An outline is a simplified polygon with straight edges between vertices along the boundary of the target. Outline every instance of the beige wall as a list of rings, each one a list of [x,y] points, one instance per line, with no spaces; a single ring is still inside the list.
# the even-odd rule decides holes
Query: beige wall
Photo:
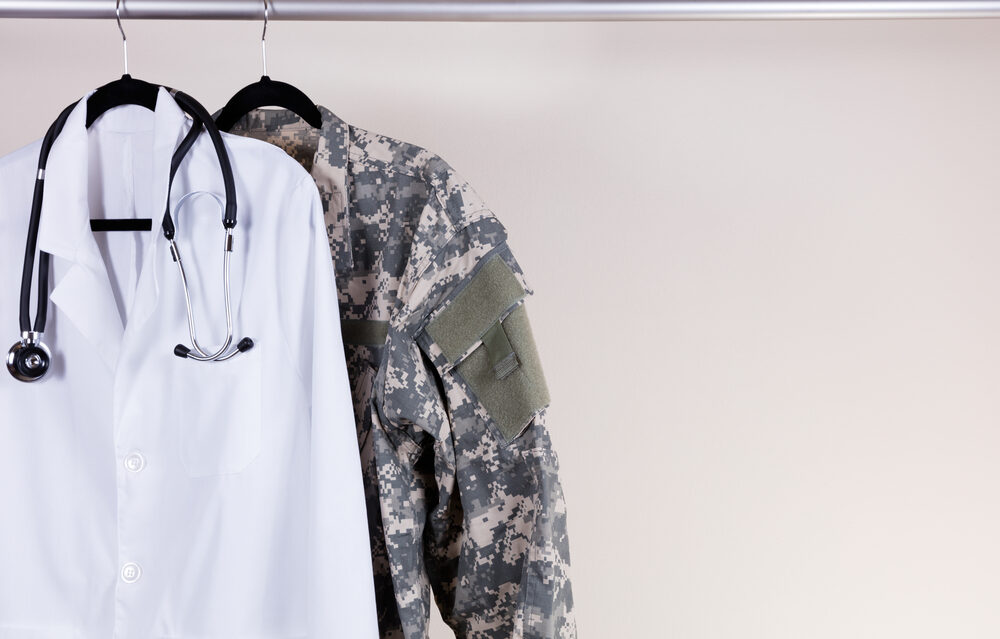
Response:
[[[1000,98],[1000,21],[835,23],[475,24],[271,23],[269,70],[358,126],[415,142],[441,154],[470,181],[509,227],[514,248],[537,291],[529,307],[555,401],[551,415],[568,501],[581,637],[639,637],[765,639],[999,637],[1000,631]],[[120,73],[120,49],[114,22],[2,21],[0,25],[0,154],[40,137],[62,106]],[[184,89],[214,109],[259,73],[259,23],[132,22],[127,24],[133,74]]]

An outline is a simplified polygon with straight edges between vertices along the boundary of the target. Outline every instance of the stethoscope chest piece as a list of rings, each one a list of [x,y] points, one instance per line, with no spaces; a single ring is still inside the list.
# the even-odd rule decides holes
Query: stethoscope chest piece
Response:
[[[51,354],[48,348],[38,339],[38,335],[27,334],[9,349],[6,362],[8,371],[16,379],[23,382],[34,382],[42,378],[49,369],[51,362]]]

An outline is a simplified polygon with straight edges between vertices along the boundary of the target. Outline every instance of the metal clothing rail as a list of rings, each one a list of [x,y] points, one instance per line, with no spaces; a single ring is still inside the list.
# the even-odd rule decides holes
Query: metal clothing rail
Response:
[[[435,21],[644,21],[669,20],[830,19],[973,18],[1000,18],[1000,0],[777,0],[765,1],[743,0],[638,0],[634,1],[582,0],[519,0],[497,1],[465,0],[434,0],[412,1],[390,0],[350,1],[338,0],[271,0],[270,19],[282,20]],[[122,19],[191,19],[260,20],[263,13],[261,0],[126,0],[122,5]],[[114,18],[114,0],[0,0],[0,18]]]

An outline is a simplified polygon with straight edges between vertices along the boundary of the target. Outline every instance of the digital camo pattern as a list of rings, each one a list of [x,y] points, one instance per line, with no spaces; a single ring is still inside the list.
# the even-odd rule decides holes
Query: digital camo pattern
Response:
[[[381,636],[386,639],[421,639],[427,637],[432,593],[444,619],[461,639],[576,638],[570,581],[565,499],[558,479],[558,460],[552,448],[542,409],[509,444],[471,391],[423,329],[459,293],[489,256],[501,255],[530,294],[531,290],[506,243],[506,231],[469,185],[441,158],[423,148],[347,125],[322,106],[323,129],[315,130],[293,113],[283,110],[254,110],[238,122],[231,132],[279,144],[312,174],[321,193],[336,273],[342,319],[388,320],[390,331],[384,346],[345,345],[366,488]]]

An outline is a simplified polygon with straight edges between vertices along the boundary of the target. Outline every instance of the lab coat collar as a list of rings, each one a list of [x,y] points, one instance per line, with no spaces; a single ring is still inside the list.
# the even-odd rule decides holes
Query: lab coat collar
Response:
[[[231,129],[232,133],[264,140],[282,148],[302,164],[301,149],[312,145],[312,140],[316,138],[310,173],[318,187],[324,207],[325,222],[332,250],[336,254],[335,267],[338,272],[353,272],[353,253],[348,212],[348,161],[352,141],[350,126],[326,107],[317,105],[321,115],[321,126],[318,132],[293,111],[286,109],[254,109],[237,120]],[[212,114],[213,119],[218,119],[221,109]]]
[[[114,371],[118,359],[124,331],[105,263],[90,227],[90,212],[88,198],[89,156],[88,131],[86,125],[87,99],[96,91],[91,89],[72,109],[62,131],[53,143],[47,163],[38,237],[38,249],[67,260],[71,264],[50,294],[50,299],[80,332],[96,346],[106,364]],[[151,264],[160,240],[159,227],[167,202],[167,184],[172,153],[191,124],[165,88],[158,89],[153,120],[152,196],[149,200],[152,210],[138,212],[138,217],[153,217],[153,231],[158,237],[151,238],[144,265]],[[155,304],[156,290],[143,290],[142,282],[136,295],[130,322],[139,322],[147,318]],[[92,126],[101,127],[103,123],[99,120]]]

